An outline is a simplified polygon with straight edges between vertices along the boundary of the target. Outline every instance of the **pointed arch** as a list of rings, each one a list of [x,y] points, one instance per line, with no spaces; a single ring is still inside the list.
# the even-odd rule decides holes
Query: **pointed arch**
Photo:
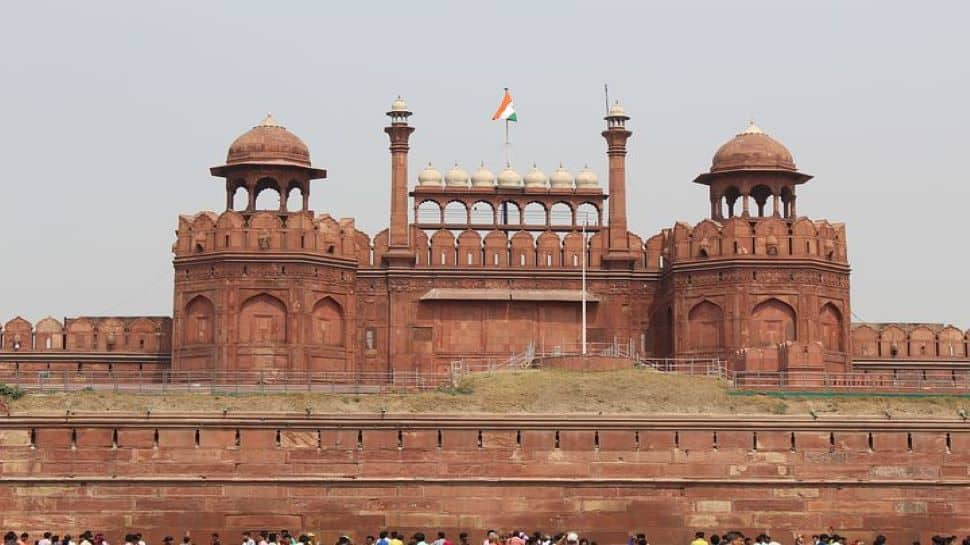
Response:
[[[182,322],[182,337],[184,345],[199,345],[210,344],[214,342],[214,324],[215,316],[214,305],[208,297],[201,295],[197,295],[189,301],[184,310]]]
[[[266,293],[262,293],[248,298],[241,306],[238,319],[238,332],[240,343],[262,344],[285,343],[287,338],[286,323],[287,312],[285,304],[279,299]]]
[[[344,346],[345,329],[343,308],[335,299],[330,296],[326,296],[317,301],[312,310],[312,327],[311,338],[313,343],[328,346]]]
[[[845,352],[845,346],[843,332],[843,317],[841,312],[836,305],[830,302],[822,306],[819,313],[819,320],[821,341],[825,350],[837,352]]]
[[[692,307],[688,314],[688,350],[709,352],[721,350],[724,345],[723,325],[724,321],[723,310],[719,305],[709,300],[703,300]]]
[[[755,306],[752,311],[750,334],[752,346],[770,346],[796,340],[797,336],[796,330],[797,318],[795,310],[788,304],[776,298],[769,298]]]

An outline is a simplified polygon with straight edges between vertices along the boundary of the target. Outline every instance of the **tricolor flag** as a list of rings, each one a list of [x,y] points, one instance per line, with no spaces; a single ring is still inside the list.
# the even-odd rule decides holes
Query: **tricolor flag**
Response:
[[[502,119],[503,120],[517,122],[517,116],[513,104],[513,100],[507,88],[505,88],[505,92],[502,100],[498,108],[492,117],[492,120]]]

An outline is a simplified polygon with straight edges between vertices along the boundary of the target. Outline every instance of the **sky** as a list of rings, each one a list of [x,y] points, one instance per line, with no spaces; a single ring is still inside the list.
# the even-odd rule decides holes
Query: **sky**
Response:
[[[34,321],[45,316],[172,314],[172,247],[178,214],[224,208],[224,186],[207,168],[224,162],[229,143],[269,113],[309,145],[314,164],[330,173],[311,190],[311,209],[338,217],[355,217],[358,226],[372,235],[387,226],[390,167],[384,115],[395,96],[404,96],[412,111],[411,184],[428,160],[443,171],[456,160],[471,171],[482,161],[498,172],[504,151],[502,123],[489,121],[505,87],[511,87],[519,117],[512,134],[515,165],[523,172],[534,162],[550,174],[560,162],[575,172],[587,163],[606,182],[603,83],[631,114],[627,190],[630,229],[646,238],[679,220],[695,223],[710,213],[706,189],[690,182],[709,167],[713,152],[752,120],[791,149],[799,169],[816,177],[799,189],[798,213],[847,224],[854,321],[944,322],[970,328],[970,292],[968,286],[970,183],[966,161],[970,121],[970,4],[962,2],[777,1],[685,2],[294,2],[99,2],[5,2],[0,5],[0,77],[2,192],[0,196],[0,324],[18,314]]]

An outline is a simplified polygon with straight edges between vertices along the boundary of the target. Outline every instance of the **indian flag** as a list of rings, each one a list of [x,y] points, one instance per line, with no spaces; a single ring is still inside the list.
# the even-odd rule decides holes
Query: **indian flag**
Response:
[[[502,100],[498,108],[492,117],[492,120],[502,119],[503,120],[517,122],[517,116],[513,104],[513,100],[509,92],[508,88],[505,88],[505,92]]]

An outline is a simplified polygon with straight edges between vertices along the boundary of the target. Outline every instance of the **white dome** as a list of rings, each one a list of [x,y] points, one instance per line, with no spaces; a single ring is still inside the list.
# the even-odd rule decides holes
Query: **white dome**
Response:
[[[498,186],[505,187],[520,187],[522,184],[522,178],[517,171],[511,168],[511,166],[507,166],[498,176]]]
[[[560,164],[559,168],[550,176],[549,180],[551,188],[573,188],[573,178],[570,172]]]
[[[609,108],[609,114],[607,114],[611,117],[627,117],[624,109],[620,103],[617,101]]]
[[[469,176],[467,172],[459,166],[457,161],[454,166],[445,174],[445,182],[447,186],[456,186],[467,187],[469,184]]]
[[[494,173],[485,167],[484,163],[479,167],[471,177],[471,185],[474,187],[491,187],[495,185],[495,177]]]
[[[598,179],[595,173],[589,170],[588,166],[585,166],[577,175],[575,179],[575,184],[577,188],[593,188],[598,187]]]
[[[548,178],[534,163],[532,169],[527,173],[523,179],[526,187],[535,188],[546,188],[548,185]]]
[[[390,110],[392,112],[404,112],[409,111],[406,102],[399,95],[392,103]]]
[[[430,161],[427,166],[418,176],[418,183],[422,186],[442,186],[442,176],[440,172],[431,165]]]

